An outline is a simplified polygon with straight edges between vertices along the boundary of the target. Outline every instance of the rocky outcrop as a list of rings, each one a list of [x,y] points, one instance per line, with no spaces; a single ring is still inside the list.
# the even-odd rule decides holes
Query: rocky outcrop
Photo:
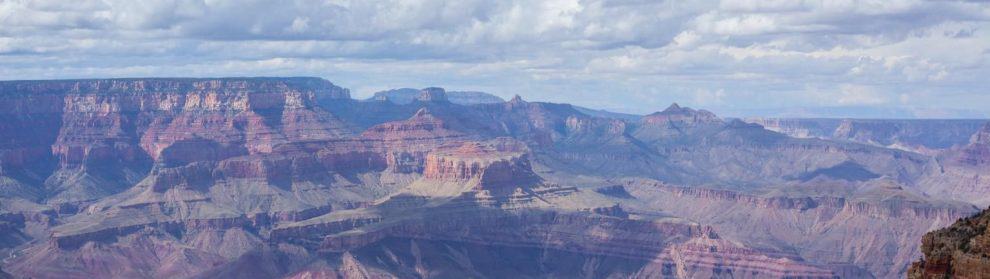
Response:
[[[924,256],[921,260],[912,264],[907,277],[912,278],[985,278],[990,272],[990,229],[990,210],[985,210],[979,214],[959,220],[950,226],[928,233],[922,238],[921,250]]]

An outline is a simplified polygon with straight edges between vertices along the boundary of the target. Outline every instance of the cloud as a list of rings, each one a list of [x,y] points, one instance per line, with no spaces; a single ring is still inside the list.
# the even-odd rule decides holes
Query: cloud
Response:
[[[675,100],[713,108],[752,109],[801,105],[935,106],[947,109],[989,110],[967,100],[983,99],[990,86],[982,80],[990,73],[990,3],[956,1],[888,0],[884,1],[750,0],[716,1],[570,0],[537,1],[343,0],[238,1],[228,0],[152,0],[139,2],[118,0],[42,1],[0,0],[0,72],[6,79],[67,78],[121,76],[314,75],[356,88],[435,85],[492,91],[507,96],[518,93],[532,99],[605,106],[635,112],[651,112]]]
[[[842,105],[877,105],[889,102],[888,98],[874,88],[866,86],[849,84],[841,84],[838,89],[839,89],[834,99],[837,104]]]

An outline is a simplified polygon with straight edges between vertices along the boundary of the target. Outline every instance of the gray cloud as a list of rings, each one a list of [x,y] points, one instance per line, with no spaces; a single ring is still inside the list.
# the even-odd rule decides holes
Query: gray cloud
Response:
[[[871,106],[936,111],[966,110],[990,113],[979,101],[988,101],[988,84],[982,80],[990,73],[990,4],[977,2],[901,0],[871,1],[820,1],[744,0],[722,1],[562,0],[540,1],[424,1],[298,0],[293,1],[167,0],[132,1],[116,0],[44,1],[0,0],[0,74],[6,79],[19,79],[136,76],[308,75],[325,77],[363,94],[390,87],[438,85],[463,89],[484,90],[505,96],[520,94],[533,99],[574,103],[642,113],[658,110],[673,101],[729,112],[791,107]]]

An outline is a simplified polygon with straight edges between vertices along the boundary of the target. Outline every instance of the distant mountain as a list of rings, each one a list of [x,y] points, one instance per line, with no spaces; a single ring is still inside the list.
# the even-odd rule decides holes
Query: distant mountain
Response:
[[[497,96],[487,93],[483,92],[471,91],[449,91],[448,94],[448,98],[452,103],[459,104],[467,105],[476,104],[485,104],[498,103],[505,102],[505,100]]]
[[[463,105],[484,104],[506,102],[502,98],[489,93],[473,91],[447,91],[447,98],[450,102]],[[376,92],[372,97],[366,100],[388,100],[396,104],[408,104],[414,101],[420,93],[420,89],[406,88],[400,88]],[[618,119],[628,121],[638,121],[641,115],[614,112],[577,106],[573,108],[585,114],[597,117]]]
[[[467,91],[446,91],[446,98],[452,103],[464,105],[498,103],[505,102],[505,100],[497,96],[485,92]],[[414,101],[420,94],[421,90],[410,88],[399,88],[376,92],[373,97],[367,100],[387,100],[396,104],[408,104]]]
[[[990,120],[982,119],[852,119],[830,118],[782,118],[752,117],[743,120],[747,122],[759,124],[770,130],[801,138],[818,138],[851,141],[881,146],[904,149],[919,152],[931,152],[967,144],[971,136],[978,131]],[[932,133],[936,129],[939,133]]]
[[[784,118],[843,118],[866,119],[983,119],[990,118],[990,114],[978,111],[958,109],[905,108],[899,107],[850,106],[838,106],[836,107],[797,107],[750,109],[726,109],[716,110],[721,114],[740,118],[759,117]]]

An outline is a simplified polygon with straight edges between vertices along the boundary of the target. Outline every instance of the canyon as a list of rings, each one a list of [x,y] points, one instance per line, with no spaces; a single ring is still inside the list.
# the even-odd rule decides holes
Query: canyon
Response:
[[[525,101],[520,95],[507,100],[480,92],[450,92],[438,87],[383,91],[366,100],[353,99],[349,90],[317,77],[260,78],[159,78],[28,81],[0,81],[0,267],[0,278],[508,278],[894,278],[945,271],[950,263],[982,264],[968,253],[979,252],[982,236],[957,236],[954,223],[990,206],[990,123],[982,120],[733,119],[676,104],[644,116],[611,113],[562,104]],[[925,233],[949,226],[935,234],[977,238],[975,251],[932,252],[953,245]]]

